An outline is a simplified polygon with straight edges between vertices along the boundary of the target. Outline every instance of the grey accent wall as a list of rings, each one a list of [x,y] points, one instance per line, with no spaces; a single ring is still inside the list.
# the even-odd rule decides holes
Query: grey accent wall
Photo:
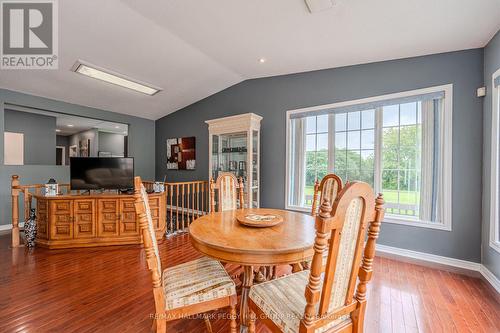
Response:
[[[125,141],[125,136],[120,134],[104,132],[99,131],[98,134],[98,145],[99,143],[98,151],[107,152],[111,152],[115,156],[123,156],[125,152],[124,153]]]
[[[47,110],[86,117],[128,124],[129,128],[129,155],[135,157],[135,174],[147,179],[154,179],[155,171],[155,128],[154,121],[146,119],[63,102],[8,90],[0,89],[0,225],[11,224],[10,179],[12,174],[19,174],[22,183],[38,183],[45,182],[52,177],[61,182],[69,182],[69,166],[63,166],[3,166],[4,103],[6,103]]]
[[[78,146],[77,151],[79,151],[79,142],[85,140],[90,140],[90,145],[89,150],[90,148],[89,156],[92,157],[97,157],[98,148],[99,146],[99,140],[98,133],[97,129],[91,129],[84,131],[74,134],[70,136],[69,141],[70,146],[74,145]]]
[[[24,165],[55,165],[56,161],[56,153],[55,149],[56,143],[56,118],[49,116],[11,110],[5,110],[4,114],[5,130],[7,132],[24,133]]]
[[[482,210],[483,214],[482,225],[482,260],[484,265],[498,278],[500,278],[500,253],[489,246],[490,228],[490,212],[491,198],[490,194],[491,186],[491,162],[492,108],[492,76],[494,72],[500,68],[500,30],[486,46],[484,50],[484,82],[486,87],[487,93],[484,99],[483,110],[483,135],[484,139],[483,154],[483,205]]]
[[[156,178],[161,179],[166,173],[168,181],[179,181],[197,179],[208,179],[208,130],[204,120],[250,112],[263,116],[261,138],[261,206],[281,208],[285,207],[285,115],[287,110],[356,99],[451,83],[453,87],[453,169],[447,171],[453,173],[453,228],[451,232],[384,223],[380,237],[381,244],[476,262],[481,261],[481,219],[482,131],[482,100],[475,97],[475,90],[483,84],[483,49],[469,50],[375,63],[288,75],[249,80],[236,85],[160,119],[156,123]],[[167,171],[165,164],[165,142],[169,137],[197,136],[197,165],[195,171]]]

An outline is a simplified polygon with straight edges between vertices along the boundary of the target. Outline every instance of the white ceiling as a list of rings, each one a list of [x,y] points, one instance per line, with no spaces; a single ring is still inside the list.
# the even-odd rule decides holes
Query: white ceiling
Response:
[[[333,9],[313,14],[309,13],[303,0],[152,0],[147,2],[136,0],[74,0],[59,2],[59,70],[0,71],[0,87],[37,95],[151,119],[156,119],[246,79],[299,72],[472,48],[483,47],[500,27],[500,0],[380,0],[376,1],[356,0],[337,0]],[[162,88],[161,92],[153,96],[144,95],[73,73],[69,70],[77,58]],[[267,62],[260,64],[259,58],[265,58]]]

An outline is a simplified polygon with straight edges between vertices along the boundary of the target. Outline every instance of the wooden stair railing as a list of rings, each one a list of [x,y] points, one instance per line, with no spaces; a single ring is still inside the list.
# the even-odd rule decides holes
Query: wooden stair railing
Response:
[[[210,193],[208,181],[192,181],[188,182],[179,182],[165,183],[165,189],[167,197],[167,235],[183,232],[187,231],[190,224],[196,219],[201,216],[208,214],[209,210],[209,201]]]
[[[25,220],[30,213],[30,209],[32,208],[32,198],[33,194],[37,195],[42,194],[42,189],[46,186],[43,184],[37,184],[21,185],[20,180],[18,175],[12,175],[11,180],[12,215],[12,236],[11,247],[17,247],[21,246],[19,220],[20,216],[19,212],[19,197],[22,197],[24,216]],[[70,184],[59,184],[59,190],[63,193],[70,193]],[[78,191],[74,193],[80,193]]]

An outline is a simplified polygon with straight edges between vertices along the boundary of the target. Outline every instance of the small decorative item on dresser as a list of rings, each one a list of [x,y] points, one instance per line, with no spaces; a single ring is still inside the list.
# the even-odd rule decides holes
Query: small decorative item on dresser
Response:
[[[25,222],[24,226],[25,240],[25,245],[29,248],[31,248],[35,246],[35,240],[37,231],[36,226],[36,220],[35,209],[30,209],[30,214],[29,218]]]
[[[56,196],[58,193],[58,185],[55,179],[51,178],[45,185],[45,196]]]
[[[155,193],[159,193],[164,192],[165,188],[164,182],[154,182],[153,185],[153,190]]]

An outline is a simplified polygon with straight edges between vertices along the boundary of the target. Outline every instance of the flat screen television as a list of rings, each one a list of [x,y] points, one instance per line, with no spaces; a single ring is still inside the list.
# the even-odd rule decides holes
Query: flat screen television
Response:
[[[72,190],[87,190],[110,189],[122,190],[133,189],[134,185],[134,160],[130,157],[125,158],[117,157],[72,157],[70,160],[70,185]]]

